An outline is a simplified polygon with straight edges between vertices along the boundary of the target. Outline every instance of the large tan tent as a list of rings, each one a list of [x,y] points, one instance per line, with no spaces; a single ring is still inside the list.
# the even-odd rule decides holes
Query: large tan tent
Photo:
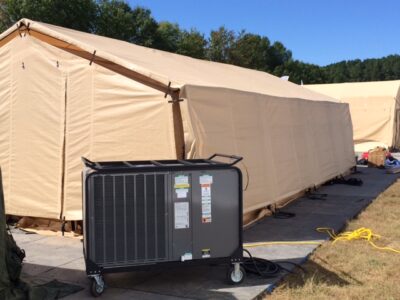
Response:
[[[400,148],[400,80],[395,81],[366,82],[348,83],[308,85],[306,87],[314,91],[334,97],[344,103],[349,103],[351,115],[353,123],[355,151],[360,152],[367,151],[378,146]]]
[[[205,157],[216,152],[240,155],[245,158],[239,166],[244,173],[245,197],[245,212],[248,213],[285,199],[345,172],[354,165],[354,153],[352,145],[352,128],[348,105],[265,73],[229,65],[200,60],[138,46],[125,42],[24,19],[0,36],[0,163],[4,172],[4,184],[7,214],[73,220],[81,220],[81,157],[85,156],[94,161],[189,158]]]

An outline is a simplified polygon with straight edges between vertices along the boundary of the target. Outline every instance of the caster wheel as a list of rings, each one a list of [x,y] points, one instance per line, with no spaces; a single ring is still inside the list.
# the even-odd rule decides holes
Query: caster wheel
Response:
[[[92,279],[90,291],[92,296],[94,297],[98,297],[102,295],[105,289],[104,283],[104,281],[102,285],[98,284],[96,280],[94,279]]]
[[[228,283],[232,285],[236,285],[241,284],[244,280],[246,276],[246,273],[243,267],[241,265],[235,272],[235,268],[234,266],[230,266],[227,271],[227,279]]]

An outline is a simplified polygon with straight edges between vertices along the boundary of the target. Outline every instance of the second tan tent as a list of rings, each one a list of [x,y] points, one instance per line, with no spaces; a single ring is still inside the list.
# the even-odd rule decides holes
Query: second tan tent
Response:
[[[367,82],[329,84],[305,85],[308,89],[339,99],[341,102],[350,104],[350,110],[353,123],[355,151],[360,152],[369,151],[377,146],[400,148],[400,80],[393,81]]]

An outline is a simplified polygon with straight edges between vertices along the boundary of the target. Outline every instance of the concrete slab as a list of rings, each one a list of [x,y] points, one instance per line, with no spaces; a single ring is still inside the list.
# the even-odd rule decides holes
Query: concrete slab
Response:
[[[360,173],[351,176],[364,180],[364,186],[333,185],[321,187],[316,193],[328,195],[319,199],[312,199],[303,197],[293,202],[282,210],[296,213],[295,218],[285,219],[266,218],[244,232],[245,243],[256,242],[281,241],[306,241],[323,242],[327,238],[325,234],[316,231],[316,227],[329,227],[339,230],[345,225],[347,220],[353,218],[384,190],[400,176],[395,174],[386,174],[384,170],[364,168],[360,168]],[[225,274],[226,270],[224,266],[203,266],[193,268],[181,268],[171,269],[160,272],[137,272],[110,274],[105,276],[108,288],[102,297],[104,299],[161,299],[165,300],[184,299],[252,299],[263,293],[272,289],[285,273],[273,278],[261,278],[249,273],[246,280],[241,286],[230,286],[225,283]],[[88,292],[89,281],[86,276],[81,241],[76,239],[43,236],[35,234],[28,234],[18,230],[13,230],[18,244],[26,250],[27,256],[23,271],[23,275],[25,279],[43,283],[55,279],[84,286],[85,290],[70,296],[65,299],[92,299]],[[249,249],[254,256],[276,261],[285,261],[302,263],[319,245],[270,245]],[[294,268],[291,264],[281,263],[288,269]]]

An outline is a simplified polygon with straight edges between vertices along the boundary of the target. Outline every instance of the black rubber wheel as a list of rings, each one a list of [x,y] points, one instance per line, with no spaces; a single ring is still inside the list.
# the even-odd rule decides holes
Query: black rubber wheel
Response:
[[[227,271],[227,279],[228,283],[232,285],[236,285],[241,284],[244,280],[246,276],[246,272],[244,268],[241,265],[239,270],[240,270],[238,274],[235,274],[235,269],[233,265],[229,267]]]
[[[92,279],[91,284],[90,292],[93,297],[99,297],[103,294],[105,287],[103,286],[98,285],[95,279]]]

